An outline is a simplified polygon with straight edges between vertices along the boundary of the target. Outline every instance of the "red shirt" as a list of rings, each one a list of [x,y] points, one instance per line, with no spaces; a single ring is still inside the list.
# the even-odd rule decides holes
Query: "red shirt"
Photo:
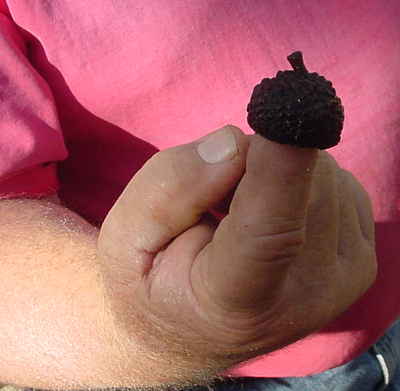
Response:
[[[294,50],[302,50],[308,70],[317,72],[332,80],[344,104],[346,117],[342,143],[330,150],[341,166],[353,172],[371,196],[376,223],[379,274],[375,285],[343,315],[323,330],[276,352],[255,359],[232,370],[231,374],[243,376],[301,376],[315,373],[340,365],[366,350],[385,330],[399,314],[400,235],[400,3],[396,0],[377,0],[328,2],[281,0],[239,0],[159,1],[93,0],[86,2],[75,0],[0,0],[0,196],[4,198],[51,194],[57,192],[66,205],[94,224],[99,225],[127,183],[147,159],[158,150],[192,141],[228,123],[234,124],[251,133],[246,121],[246,106],[253,88],[262,78],[274,76],[278,70],[290,68],[285,57]]]

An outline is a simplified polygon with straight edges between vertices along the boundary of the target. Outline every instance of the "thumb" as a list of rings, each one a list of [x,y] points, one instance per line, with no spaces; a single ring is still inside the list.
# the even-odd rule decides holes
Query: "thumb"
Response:
[[[246,171],[238,186],[231,203],[229,213],[220,223],[214,235],[214,239],[201,253],[196,263],[193,278],[200,291],[208,291],[208,296],[215,298],[225,306],[231,304],[232,309],[249,308],[275,300],[284,286],[288,269],[292,262],[300,253],[305,240],[305,232],[307,209],[309,201],[313,172],[318,154],[318,149],[302,148],[270,142],[258,134],[251,136],[246,165]]]
[[[203,214],[224,198],[231,188],[235,186],[243,174],[248,146],[248,137],[239,129],[233,126],[227,126],[194,142],[162,151],[153,156],[132,179],[108,214],[101,228],[98,242],[99,254],[105,256],[107,270],[114,276],[118,275],[126,281],[136,281],[151,269],[154,258],[160,250],[164,248],[177,236],[198,222]]]

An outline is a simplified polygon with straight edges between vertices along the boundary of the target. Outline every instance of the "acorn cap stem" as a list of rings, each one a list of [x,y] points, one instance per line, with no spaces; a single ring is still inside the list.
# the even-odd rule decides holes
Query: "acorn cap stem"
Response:
[[[294,71],[303,72],[308,72],[308,71],[305,66],[303,60],[303,56],[301,51],[296,51],[289,55],[287,58],[292,67]]]

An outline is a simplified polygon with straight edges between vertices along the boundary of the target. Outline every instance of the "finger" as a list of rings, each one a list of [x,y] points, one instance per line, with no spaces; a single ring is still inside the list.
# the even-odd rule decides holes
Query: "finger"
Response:
[[[230,205],[236,191],[237,187],[238,186],[234,186],[228,193],[224,199],[223,199],[214,206],[211,211],[214,216],[219,220],[220,220],[228,214]]]
[[[346,266],[342,270],[349,276],[357,274],[358,278],[352,282],[353,286],[352,293],[347,299],[349,303],[355,302],[372,284],[376,277],[377,269],[376,257],[373,240],[365,237],[362,225],[367,224],[363,227],[368,230],[367,235],[373,234],[373,219],[370,213],[367,194],[352,173],[346,170],[339,170],[338,175],[339,183],[338,187],[339,191],[340,219],[338,241],[338,260]],[[342,281],[346,281],[344,275]]]
[[[231,202],[236,192],[238,184],[232,188],[223,199],[214,206],[211,211],[214,215],[216,217],[220,220],[228,214]],[[250,142],[251,135],[246,135],[246,137],[250,139],[249,140]]]
[[[351,172],[347,172],[352,186],[356,207],[358,214],[359,222],[361,231],[364,237],[371,245],[375,246],[375,231],[373,210],[371,200],[366,190],[358,180]]]
[[[100,251],[119,263],[120,274],[128,280],[134,277],[132,273],[140,276],[148,272],[152,265],[152,261],[156,253],[165,246],[174,238],[200,220],[202,214],[219,202],[240,179],[244,171],[248,140],[239,128],[228,126],[195,142],[166,150],[154,155],[132,179],[111,210],[102,226],[99,239]],[[121,265],[126,265],[126,270],[121,270]]]
[[[361,230],[356,198],[356,193],[354,190],[354,176],[348,171],[340,168],[337,173],[338,183],[338,192],[340,216],[340,220],[338,236],[338,255],[353,262],[355,257],[357,256],[359,244],[363,239],[363,235]]]
[[[318,154],[318,150],[294,147],[271,142],[255,134],[250,143],[245,174],[241,180],[231,204],[229,213],[221,222],[215,233],[213,241],[202,251],[193,268],[194,285],[198,292],[206,292],[222,305],[230,305],[234,308],[247,308],[258,305],[275,297],[279,292],[284,283],[289,265],[300,252],[304,244],[306,219],[312,176]]]
[[[310,194],[309,206],[307,212],[306,238],[313,238],[313,240],[307,240],[304,248],[316,254],[321,254],[321,258],[328,249],[334,255],[337,253],[339,244],[338,240],[339,232],[339,219],[340,215],[339,206],[339,197],[337,173],[341,170],[334,159],[326,151],[319,151],[317,162],[314,171]],[[325,257],[321,260],[321,265],[326,263],[335,261],[335,257]]]

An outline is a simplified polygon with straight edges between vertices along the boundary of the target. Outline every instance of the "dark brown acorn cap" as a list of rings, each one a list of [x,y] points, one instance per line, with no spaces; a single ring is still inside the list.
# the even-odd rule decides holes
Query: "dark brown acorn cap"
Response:
[[[297,51],[287,57],[294,71],[279,71],[274,79],[264,78],[254,89],[249,103],[247,107],[248,116],[247,118],[249,126],[257,133],[272,141],[304,147],[324,149],[329,148],[339,143],[344,119],[344,112],[340,98],[336,96],[336,92],[331,82],[316,73],[309,73],[303,63],[302,53]]]

